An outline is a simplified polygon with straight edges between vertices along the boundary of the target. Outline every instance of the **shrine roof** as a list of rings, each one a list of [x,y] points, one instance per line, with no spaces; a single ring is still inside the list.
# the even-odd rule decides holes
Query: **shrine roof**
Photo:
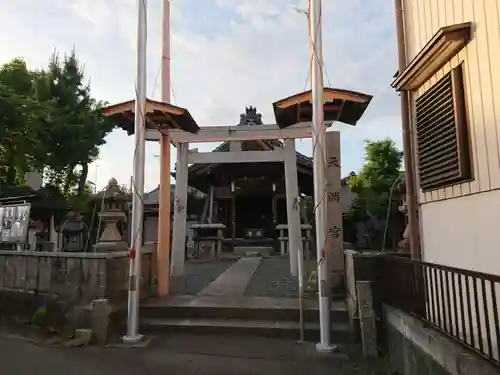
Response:
[[[187,109],[163,102],[146,99],[146,128],[163,130],[172,129],[180,129],[192,133],[198,133],[199,127]],[[130,135],[134,134],[135,99],[128,101],[112,105],[104,108],[102,114],[107,117],[116,122],[119,127],[126,131]]]
[[[145,206],[157,205],[159,203],[160,191],[160,187],[159,184],[156,188],[144,194],[143,202]],[[188,194],[194,194],[192,193],[202,194],[202,193],[193,188],[189,186],[188,187]],[[170,187],[171,193],[174,193],[175,189],[175,184],[171,184]]]
[[[372,99],[373,96],[353,91],[325,87],[323,92],[324,108],[324,121],[336,121],[344,123],[355,126],[362,116]],[[301,122],[308,122],[312,121],[312,91],[308,90],[285,98],[273,103],[276,122],[281,129]]]
[[[0,186],[0,205],[4,205],[15,204],[25,202],[32,204],[32,206],[37,208],[52,209],[56,210],[61,209],[66,209],[67,205],[63,197],[54,189],[49,186],[45,186],[37,190],[34,189],[28,186]]]

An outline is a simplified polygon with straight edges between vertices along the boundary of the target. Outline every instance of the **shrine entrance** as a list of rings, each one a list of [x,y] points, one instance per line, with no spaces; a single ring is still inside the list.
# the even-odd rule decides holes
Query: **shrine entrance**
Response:
[[[273,198],[270,194],[256,197],[254,196],[236,195],[235,200],[235,212],[236,210],[235,220],[237,224],[235,235],[237,239],[242,238],[251,240],[266,239],[274,239],[276,230],[273,218]]]
[[[313,196],[312,159],[296,152],[295,139],[312,137],[311,120],[312,115],[311,90],[281,100],[273,104],[277,125],[264,125],[255,108],[249,106],[237,126],[221,126],[199,127],[187,110],[164,103],[146,100],[146,139],[150,141],[161,141],[161,182],[160,186],[157,261],[158,294],[162,296],[168,295],[173,278],[188,278],[186,267],[187,255],[186,249],[187,227],[187,193],[189,185],[205,192],[209,198],[207,209],[209,221],[196,224],[211,231],[210,238],[218,244],[212,248],[214,259],[229,250],[234,251],[240,241],[256,241],[260,239],[273,243],[272,250],[282,258],[281,264],[287,265],[286,273],[291,277],[297,277],[299,248],[303,248],[304,231],[311,233],[312,228],[301,220],[300,203],[302,195]],[[329,127],[334,120],[354,125],[364,112],[371,99],[368,95],[343,90],[324,88],[324,105],[325,126]],[[332,272],[342,272],[342,213],[340,199],[328,199],[328,228],[334,228],[328,241],[328,264]],[[326,136],[328,165],[325,197],[338,197],[340,190],[340,133],[329,131]],[[116,120],[130,135],[133,131],[134,101],[130,101],[106,108],[104,114]],[[176,146],[177,154],[172,231],[165,217],[170,211],[170,189],[166,189],[170,184],[170,142]],[[214,152],[201,152],[189,149],[189,145],[202,142],[224,142]],[[262,269],[260,265],[255,270],[256,277]]]
[[[187,133],[179,124],[195,126],[187,111],[168,105],[148,101],[146,108],[147,123],[165,123],[165,130],[159,125],[146,131],[147,140],[161,140],[162,153],[157,258],[157,284],[159,299],[141,305],[144,315],[164,316],[158,324],[159,319],[145,320],[141,324],[150,324],[155,330],[164,327],[188,329],[216,329],[218,333],[225,330],[256,329],[276,334],[298,332],[299,293],[298,288],[298,255],[304,246],[304,232],[313,229],[301,221],[300,206],[302,194],[311,196],[312,189],[312,160],[295,151],[295,138],[311,138],[311,126],[310,122],[311,93],[307,92],[274,103],[277,125],[244,122],[240,125],[225,127],[201,127],[197,132]],[[342,208],[339,196],[341,187],[340,164],[340,134],[335,130],[326,134],[327,154],[327,182],[325,197],[328,201],[328,227],[330,231],[327,246],[329,272],[338,275],[337,281],[343,280]],[[211,231],[209,238],[218,244],[212,247],[212,260],[199,262],[189,258],[186,251],[187,225],[187,197],[188,185],[207,193],[207,221],[197,224],[198,228]],[[333,103],[325,106],[325,119],[330,122],[350,114],[349,121],[356,121],[364,110],[370,98],[361,94],[346,93],[341,90],[325,89],[325,101]],[[304,296],[306,331],[316,335],[319,328],[317,321],[318,311],[317,282],[308,283],[309,276],[317,267],[314,246],[310,246],[310,259],[304,259],[304,278],[312,290]],[[177,153],[172,232],[165,217],[170,211],[170,184],[169,156],[170,141],[176,145]],[[189,149],[189,144],[198,142],[224,142],[215,152],[199,152]],[[126,103],[127,112],[120,108],[108,108],[108,113],[120,113],[119,120],[125,123],[133,110],[132,103]],[[266,255],[248,251],[245,247],[270,247],[274,253]],[[360,107],[356,115],[356,103],[349,102],[348,97],[355,97]],[[246,251],[240,255],[234,253],[242,248]],[[259,245],[256,240],[273,242]],[[230,260],[221,255],[234,254]],[[282,326],[276,330],[277,320]]]
[[[309,136],[310,130],[307,125],[299,124],[286,129],[275,128],[270,132],[269,126],[262,124],[261,117],[254,107],[248,107],[240,119],[240,123],[227,131],[223,144],[210,153],[204,153],[189,151],[188,141],[213,141],[212,137],[180,133],[177,139],[173,130],[169,132],[171,139],[178,142],[178,158],[175,175],[176,179],[172,250],[172,276],[182,276],[185,270],[185,221],[186,191],[188,186],[205,192],[207,199],[207,217],[190,228],[195,232],[193,237],[197,247],[201,241],[212,241],[211,254],[214,260],[228,253],[243,256],[249,253],[265,256],[276,254],[288,255],[290,275],[297,275],[297,254],[303,243],[301,231],[300,196],[313,194],[312,159],[296,152],[294,138]],[[290,251],[283,253],[279,244],[280,237]],[[286,234],[280,235],[278,225],[286,226]],[[199,130],[215,131],[208,128]]]
[[[218,248],[222,255],[243,254],[247,251],[261,251],[269,255],[280,253],[278,224],[286,225],[288,221],[286,201],[286,189],[284,159],[284,143],[276,139],[249,139],[238,141],[225,141],[210,153],[209,160],[203,160],[188,166],[188,186],[205,193],[205,208],[192,233],[197,248],[200,242],[220,241]],[[298,195],[312,197],[313,192],[312,177],[312,160],[304,155],[296,152],[297,190]],[[234,129],[256,129],[263,126],[261,116],[254,107],[247,107],[244,113],[240,115],[240,122]],[[222,161],[214,159],[217,154],[229,157],[233,155],[254,157],[259,156],[253,160],[240,160]],[[306,224],[306,218],[300,216],[299,223]],[[270,159],[266,161],[266,152]]]

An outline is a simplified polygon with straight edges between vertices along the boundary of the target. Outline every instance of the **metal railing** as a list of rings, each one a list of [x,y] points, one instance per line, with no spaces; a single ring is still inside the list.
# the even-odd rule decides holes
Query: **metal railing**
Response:
[[[428,323],[433,327],[494,363],[500,366],[500,331],[498,301],[500,290],[500,276],[436,264],[410,260],[405,258],[392,256],[384,256],[379,258],[378,280],[382,301],[400,309]]]

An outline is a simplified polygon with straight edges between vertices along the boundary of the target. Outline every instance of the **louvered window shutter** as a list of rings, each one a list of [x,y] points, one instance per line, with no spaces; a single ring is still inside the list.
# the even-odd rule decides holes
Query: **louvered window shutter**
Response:
[[[471,161],[465,103],[465,98],[462,66],[458,66],[433,86],[416,101],[416,114],[417,152],[419,167],[420,188],[425,191],[447,186],[471,179]]]

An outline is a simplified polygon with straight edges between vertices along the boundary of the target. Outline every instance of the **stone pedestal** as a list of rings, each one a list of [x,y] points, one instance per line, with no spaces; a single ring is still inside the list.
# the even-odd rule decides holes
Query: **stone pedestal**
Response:
[[[363,354],[369,357],[374,357],[378,355],[376,324],[376,319],[373,307],[373,300],[371,282],[369,281],[356,281],[356,287],[358,303],[361,336],[362,340]]]
[[[109,336],[110,330],[110,317],[112,310],[110,305],[107,299],[101,299],[92,301],[91,320],[92,336],[96,343],[103,345],[107,344]]]
[[[101,226],[104,226],[104,229],[98,241],[94,246],[95,251],[99,252],[118,251],[122,251],[128,248],[128,244],[124,240],[117,227],[118,223],[125,219],[125,213],[121,212],[101,212],[99,216],[101,220]]]

